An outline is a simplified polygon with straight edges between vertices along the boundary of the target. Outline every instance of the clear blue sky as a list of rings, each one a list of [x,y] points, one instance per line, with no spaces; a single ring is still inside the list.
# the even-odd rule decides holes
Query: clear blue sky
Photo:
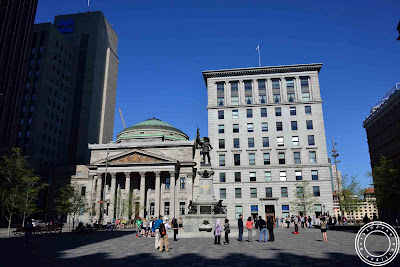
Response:
[[[328,150],[331,150],[331,138],[335,137],[340,155],[339,170],[350,175],[357,175],[362,185],[367,186],[371,180],[365,176],[370,169],[367,139],[362,123],[372,107],[395,83],[400,81],[400,41],[396,41],[396,26],[400,19],[400,0],[368,1],[304,1],[177,1],[91,0],[91,11],[102,11],[119,36],[118,56],[120,60],[119,67],[114,135],[123,129],[118,110],[122,109],[127,127],[154,116],[175,126],[194,138],[198,124],[202,135],[207,135],[206,89],[201,71],[214,69],[252,67],[259,65],[255,47],[260,44],[262,66],[313,63],[324,63],[320,77]],[[56,1],[52,0],[39,0],[36,22],[52,22],[55,15],[86,11],[87,0]]]

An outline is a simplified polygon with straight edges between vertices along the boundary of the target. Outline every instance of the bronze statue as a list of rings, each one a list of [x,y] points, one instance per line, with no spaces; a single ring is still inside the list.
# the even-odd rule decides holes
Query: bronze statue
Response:
[[[204,141],[203,141],[202,145],[203,161],[205,165],[206,163],[206,155],[208,159],[208,163],[211,164],[210,154],[209,153],[213,148],[210,144],[210,139],[207,137],[203,137]]]
[[[192,200],[189,201],[188,210],[188,214],[197,214],[197,205],[192,202]]]
[[[214,209],[213,210],[214,214],[226,214],[226,209],[223,207],[222,202],[224,200],[219,200],[218,203],[217,202],[214,206]]]
[[[197,148],[202,147],[200,136],[199,128],[197,127],[196,139],[195,144],[196,149],[199,149]]]

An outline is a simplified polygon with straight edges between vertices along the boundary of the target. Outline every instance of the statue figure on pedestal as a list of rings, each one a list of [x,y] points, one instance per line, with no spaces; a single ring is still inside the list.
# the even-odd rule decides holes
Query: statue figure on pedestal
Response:
[[[215,213],[213,214],[226,214],[226,211],[222,204],[222,201],[224,200],[219,200],[214,206],[213,212]]]
[[[210,144],[210,139],[207,137],[203,137],[204,141],[203,141],[202,145],[203,161],[205,165],[206,163],[206,156],[208,159],[208,164],[211,164],[210,154],[209,153],[213,148]]]
[[[197,205],[192,202],[192,200],[189,201],[188,210],[188,214],[197,214]]]

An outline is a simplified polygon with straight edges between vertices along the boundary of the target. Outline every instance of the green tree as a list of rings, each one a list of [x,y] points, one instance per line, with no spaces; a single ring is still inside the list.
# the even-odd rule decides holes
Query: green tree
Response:
[[[301,181],[303,182],[296,183],[296,187],[293,192],[296,198],[292,201],[290,201],[291,207],[294,207],[294,210],[298,213],[302,212],[305,214],[309,214],[313,212],[316,201],[309,181]]]
[[[355,218],[354,217],[354,212],[357,211],[362,203],[361,197],[364,191],[362,190],[360,185],[355,176],[342,175],[342,188],[339,195],[339,204],[341,212],[345,212],[351,216],[351,220],[354,222]]]

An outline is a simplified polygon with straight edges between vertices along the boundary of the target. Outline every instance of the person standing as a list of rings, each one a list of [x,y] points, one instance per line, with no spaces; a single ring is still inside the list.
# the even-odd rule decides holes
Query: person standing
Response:
[[[229,244],[229,237],[230,229],[229,220],[227,219],[225,219],[224,229],[225,233],[225,240],[224,244],[226,245]]]
[[[155,249],[159,249],[160,247],[160,235],[159,228],[162,223],[163,225],[162,215],[160,215],[158,219],[154,222],[155,234]]]
[[[299,220],[297,216],[294,216],[293,220],[294,226],[295,228],[294,233],[298,233],[298,226]]]
[[[324,216],[321,220],[321,231],[323,238],[323,242],[327,242],[328,241],[327,238],[327,224],[325,219]]]
[[[169,244],[167,230],[170,227],[167,221],[166,223],[163,222],[162,221],[159,227],[159,233],[160,239],[159,252],[161,253],[163,250],[164,244],[165,246],[165,251],[168,252],[169,252]]]
[[[142,223],[141,217],[139,217],[136,221],[136,237],[138,237],[140,233],[141,229]]]
[[[220,219],[217,219],[217,222],[216,222],[214,230],[215,240],[214,244],[217,245],[221,245],[220,240],[222,227],[221,226]]]
[[[261,216],[259,216],[258,225],[260,230],[259,241],[260,242],[262,242],[262,238],[264,235],[264,242],[267,242],[268,241],[267,236],[266,222],[263,220]]]
[[[369,223],[369,219],[367,215],[366,213],[363,219],[364,224],[365,224]]]
[[[273,234],[274,226],[273,217],[271,216],[269,216],[267,220],[267,228],[269,232],[269,241],[274,241],[274,232]]]
[[[177,241],[176,237],[178,234],[178,230],[179,226],[178,222],[176,218],[173,218],[172,223],[172,227],[174,231],[174,241]]]
[[[311,228],[311,224],[312,220],[310,215],[308,218],[309,228]]]
[[[239,233],[238,237],[238,241],[242,241],[243,233],[243,218],[242,214],[239,215],[238,224]]]
[[[248,219],[246,223],[246,227],[248,231],[248,240],[246,241],[251,242],[252,240],[253,230],[253,226],[254,224],[251,217],[248,217]]]
[[[27,245],[30,241],[34,228],[31,220],[27,220],[25,227],[25,242]]]

